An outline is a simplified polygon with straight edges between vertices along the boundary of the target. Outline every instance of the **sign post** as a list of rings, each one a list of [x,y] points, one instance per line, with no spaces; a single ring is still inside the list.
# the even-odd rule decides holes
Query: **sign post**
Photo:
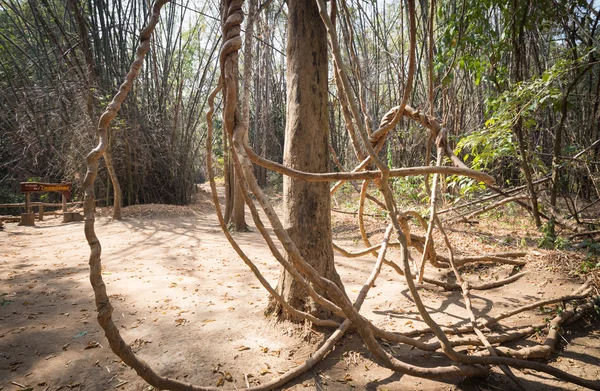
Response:
[[[25,204],[26,213],[30,214],[29,213],[31,212],[30,207],[30,192],[26,193]]]
[[[58,192],[62,193],[63,218],[63,222],[67,222],[65,218],[68,214],[66,205],[67,199],[71,198],[72,183],[63,183],[57,184],[33,182],[22,182],[20,185],[20,192],[25,194],[25,213],[21,213],[21,220],[19,225],[28,226],[34,226],[35,214],[31,212],[30,195],[33,192]],[[67,220],[72,222],[72,219]],[[43,212],[39,211],[41,215]]]

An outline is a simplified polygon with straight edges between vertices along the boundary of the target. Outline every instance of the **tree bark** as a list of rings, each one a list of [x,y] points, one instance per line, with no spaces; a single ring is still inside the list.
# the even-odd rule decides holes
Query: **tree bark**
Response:
[[[111,152],[109,148],[107,148],[104,153],[103,157],[104,157],[106,167],[113,187],[113,219],[118,220],[122,220],[121,204],[122,206],[122,194],[120,184],[114,166],[113,167]]]
[[[248,5],[248,16],[246,20],[246,29],[244,39],[243,85],[242,104],[242,113],[246,131],[244,135],[244,139],[246,144],[248,143],[248,131],[250,123],[250,91],[252,76],[252,71],[253,55],[252,51],[253,41],[254,22],[256,11],[256,0],[249,0]],[[245,205],[243,196],[239,187],[240,185],[236,178],[236,183],[234,193],[234,198],[232,218],[235,231],[242,232],[248,231],[248,226],[245,220]]]
[[[238,232],[248,232],[248,226],[245,220],[245,202],[240,188],[240,184],[234,173],[234,167],[231,152],[227,153],[228,158],[225,163],[228,167],[225,178],[226,184],[226,221],[232,224],[232,229]],[[236,50],[232,55],[231,65],[233,66],[232,75],[235,79],[236,99],[237,97],[238,77],[238,54]],[[228,1],[222,1],[221,6],[222,17],[221,22],[223,30],[226,25],[228,14]],[[228,133],[233,131],[233,129],[225,128]],[[245,138],[247,138],[247,126],[245,126],[246,132]],[[232,145],[229,145],[230,149],[234,149]],[[236,122],[239,118],[236,115]],[[237,106],[237,98],[235,105]]]
[[[297,0],[289,3],[287,51],[287,105],[284,153],[284,164],[294,169],[311,172],[328,172],[328,124],[327,101],[328,66],[326,29],[320,18],[317,5],[313,0]],[[328,183],[311,183],[284,176],[283,212],[285,228],[300,250],[303,257],[317,270],[319,274],[342,286],[334,265],[330,218],[330,196]],[[295,308],[308,312],[320,318],[330,318],[330,312],[318,306],[294,280],[288,272],[281,270],[277,290],[287,302]],[[266,312],[280,312],[276,304],[272,303]]]
[[[260,72],[256,72],[253,76],[254,84],[254,90],[255,128],[253,142],[254,149],[263,158],[267,158],[267,132],[269,128],[273,126],[270,117],[273,110],[267,102],[271,102],[270,95],[271,81],[271,66],[270,61],[272,57],[272,32],[267,27],[269,24],[269,9],[267,8],[265,14],[264,20],[262,20],[259,12],[252,15],[249,10],[248,21],[253,15],[258,35],[262,36],[262,40],[256,42],[255,47],[256,58],[255,63]],[[261,188],[267,187],[267,169],[259,165],[254,165],[254,172],[258,183]]]
[[[229,143],[227,139],[227,134],[225,129],[222,134],[223,148],[223,164],[224,186],[225,197],[224,218],[228,225],[231,221],[232,212],[233,208],[234,186],[233,164],[231,164],[230,159]]]
[[[254,23],[256,11],[256,0],[248,0],[248,15],[246,21],[246,29],[244,39],[243,88],[242,105],[242,111],[243,119],[247,124],[249,129],[250,119],[250,95],[252,76],[253,50],[253,41]]]
[[[243,197],[239,182],[236,177],[235,182],[234,200],[232,214],[232,221],[234,230],[238,232],[248,232],[249,230],[248,226],[245,219],[245,201]]]

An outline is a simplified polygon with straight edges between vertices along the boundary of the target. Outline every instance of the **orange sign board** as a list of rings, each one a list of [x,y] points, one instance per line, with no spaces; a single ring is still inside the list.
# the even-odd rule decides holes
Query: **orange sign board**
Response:
[[[24,193],[33,192],[62,192],[68,200],[71,197],[72,183],[51,184],[47,183],[31,182],[21,182],[20,185],[20,192]]]

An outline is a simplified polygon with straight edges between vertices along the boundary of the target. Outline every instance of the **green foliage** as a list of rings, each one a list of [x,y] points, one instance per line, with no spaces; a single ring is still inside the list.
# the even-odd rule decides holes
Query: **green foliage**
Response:
[[[585,273],[589,272],[593,269],[600,269],[600,243],[594,240],[586,239],[581,244],[586,250],[586,255],[580,267],[581,271]]]
[[[283,191],[283,175],[277,172],[272,171],[268,171],[267,174],[267,182],[269,186],[274,192],[279,193]]]
[[[549,222],[541,227],[541,230],[543,234],[542,238],[538,244],[538,247],[548,249],[553,249],[554,247],[555,234],[554,231],[554,223],[551,219]]]
[[[468,177],[452,175],[446,178],[447,187],[450,191],[455,188],[458,189],[458,193],[461,197],[474,195],[487,189],[486,185],[484,183]]]
[[[448,66],[457,66],[454,71],[458,70],[468,75],[475,85],[486,83],[499,87],[506,84],[508,77],[508,67],[500,62],[503,54],[510,50],[510,31],[503,31],[501,25],[494,23],[497,16],[505,14],[508,9],[507,3],[502,1],[490,0],[481,1],[477,0],[465,0],[458,8],[455,3],[445,2],[440,2],[438,10],[438,18],[445,20],[444,28],[442,32],[436,59],[436,71],[448,76],[442,80],[442,85],[448,85],[453,77],[452,70]],[[448,62],[447,58],[455,58],[454,63]]]
[[[540,75],[527,81],[515,84],[512,88],[501,94],[496,98],[490,98],[485,101],[489,117],[482,128],[468,134],[460,139],[454,152],[461,155],[474,169],[489,170],[499,166],[498,161],[517,162],[518,153],[513,131],[516,124],[520,119],[524,131],[536,128],[539,111],[548,107],[559,111],[562,99],[560,84],[564,82],[569,71],[576,66],[577,61],[564,59],[560,59],[555,65]],[[533,165],[543,170],[541,163],[534,155],[531,159]]]
[[[586,249],[589,257],[600,257],[600,243],[594,240],[588,239],[587,239],[582,242],[582,246]]]
[[[412,177],[402,177],[390,178],[389,181],[393,192],[398,196],[400,201],[414,202],[417,203],[421,202],[425,199],[426,195],[424,192],[424,178],[420,176],[414,176]]]
[[[0,307],[4,307],[9,305],[9,304],[13,302],[12,300],[8,300],[4,298],[2,298],[2,301],[0,303]]]
[[[595,260],[585,258],[580,265],[579,270],[580,273],[585,274],[597,269],[600,269],[600,260],[599,262],[597,258]]]
[[[563,237],[559,236],[555,239],[554,245],[555,249],[563,250],[568,248],[571,244],[571,242],[567,239]]]
[[[0,187],[0,203],[4,204],[7,203],[19,203],[24,202],[24,195],[19,193],[14,192],[10,189],[6,187]]]
[[[515,241],[514,237],[508,236],[504,238],[503,238],[501,242],[504,245],[511,246]]]
[[[586,255],[584,259],[580,265],[578,271],[583,274],[586,274],[595,270],[600,270],[600,243],[593,240],[583,240],[582,245],[586,250]]]
[[[563,250],[569,247],[571,243],[568,239],[556,235],[555,230],[555,223],[552,219],[546,224],[541,227],[541,231],[543,235],[542,239],[538,242],[538,247],[548,249],[554,249]]]

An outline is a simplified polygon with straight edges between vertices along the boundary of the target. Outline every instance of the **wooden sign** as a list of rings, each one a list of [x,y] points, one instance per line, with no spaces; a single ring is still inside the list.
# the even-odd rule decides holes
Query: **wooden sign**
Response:
[[[71,197],[72,183],[51,184],[47,183],[31,182],[21,182],[20,185],[20,193],[41,192],[60,192],[68,199]]]

